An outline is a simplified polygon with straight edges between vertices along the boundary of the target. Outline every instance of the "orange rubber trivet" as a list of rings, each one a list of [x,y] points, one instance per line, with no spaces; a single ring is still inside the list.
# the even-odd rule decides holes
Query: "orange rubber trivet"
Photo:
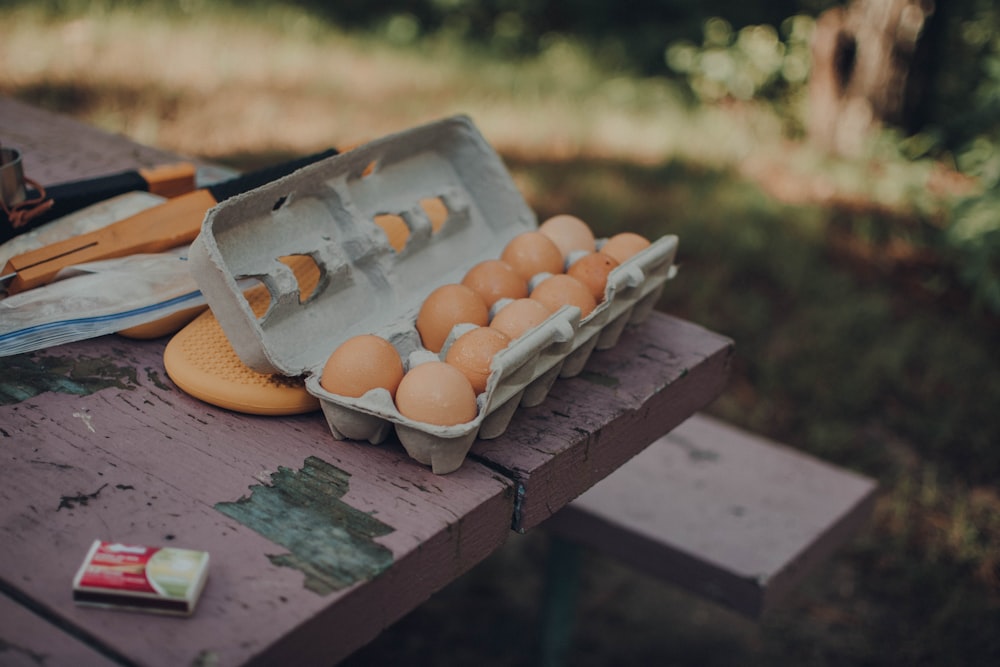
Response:
[[[246,366],[235,352],[212,311],[207,310],[178,332],[167,344],[164,354],[165,369],[170,378],[185,392],[212,405],[244,413],[275,416],[306,413],[319,408],[319,400],[307,392],[302,379],[257,372]],[[288,262],[298,276],[303,295],[311,293],[319,279],[319,270],[313,261],[300,261],[297,257]],[[262,283],[246,291],[245,295],[254,313],[260,318],[270,305],[271,297],[267,289]]]

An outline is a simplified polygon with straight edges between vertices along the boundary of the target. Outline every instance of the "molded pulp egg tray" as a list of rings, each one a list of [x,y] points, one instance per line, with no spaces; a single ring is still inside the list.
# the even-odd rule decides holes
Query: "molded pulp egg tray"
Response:
[[[614,269],[609,276],[605,299],[581,322],[576,306],[565,306],[494,356],[488,387],[478,397],[478,416],[469,423],[444,427],[412,421],[399,413],[386,389],[374,389],[358,399],[328,393],[319,383],[325,360],[340,343],[357,334],[378,334],[397,347],[407,369],[426,360],[443,359],[450,342],[472,325],[457,325],[439,355],[423,348],[414,322],[425,297],[442,284],[460,282],[466,272],[480,261],[498,258],[506,244],[518,234],[537,229],[538,223],[500,159],[467,117],[457,116],[395,134],[309,166],[279,180],[223,202],[209,211],[189,256],[193,274],[238,356],[255,371],[305,377],[306,389],[318,398],[334,437],[380,443],[394,430],[409,455],[441,475],[460,467],[475,438],[493,438],[504,432],[517,407],[541,404],[556,378],[578,375],[593,350],[613,347],[625,326],[647,317],[668,278],[673,276],[677,236],[665,236]],[[278,258],[310,257],[321,273],[318,287],[302,299],[295,273]],[[271,292],[271,307],[258,319],[242,294],[241,280],[257,278]],[[374,219],[381,215],[399,216],[410,230],[405,247],[397,253]],[[432,225],[427,202],[442,203],[448,214],[443,226]]]

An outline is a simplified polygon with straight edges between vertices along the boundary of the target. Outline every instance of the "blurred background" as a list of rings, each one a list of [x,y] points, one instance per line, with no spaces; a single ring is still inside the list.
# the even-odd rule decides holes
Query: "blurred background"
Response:
[[[658,307],[734,338],[737,358],[728,390],[708,411],[737,425],[878,479],[882,491],[870,527],[779,609],[755,623],[588,554],[571,665],[996,665],[1000,659],[1000,325],[1000,8],[986,0],[725,1],[663,0],[340,0],[178,0],[2,0],[0,9],[0,92],[172,151],[244,169],[331,146],[344,147],[454,113],[467,113],[502,156],[538,217],[574,212],[604,237],[617,230],[680,235],[679,270]],[[544,534],[513,535],[506,547],[350,658],[349,664],[511,665],[529,662],[535,649],[546,545]]]

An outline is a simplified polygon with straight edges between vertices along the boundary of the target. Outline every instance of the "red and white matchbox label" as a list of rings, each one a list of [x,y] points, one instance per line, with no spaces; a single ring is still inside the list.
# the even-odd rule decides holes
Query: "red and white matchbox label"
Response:
[[[135,592],[158,593],[147,578],[146,568],[152,556],[160,550],[155,547],[139,547],[104,543],[100,543],[97,549],[92,555],[77,585],[84,587],[103,588]]]
[[[184,549],[123,544],[96,540],[73,581],[74,599],[81,604],[146,610],[164,613],[190,614],[203,587],[207,574],[208,556],[207,552]]]

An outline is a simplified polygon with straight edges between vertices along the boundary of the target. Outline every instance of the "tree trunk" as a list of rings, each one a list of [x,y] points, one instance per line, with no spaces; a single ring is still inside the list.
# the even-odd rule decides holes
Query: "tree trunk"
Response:
[[[821,14],[817,21],[812,46],[813,65],[809,88],[807,127],[810,139],[818,145],[837,154],[860,155],[871,131],[885,124],[907,127],[922,87],[924,71],[921,65],[922,42],[929,21],[934,12],[934,0],[854,0],[846,7],[835,7]]]

